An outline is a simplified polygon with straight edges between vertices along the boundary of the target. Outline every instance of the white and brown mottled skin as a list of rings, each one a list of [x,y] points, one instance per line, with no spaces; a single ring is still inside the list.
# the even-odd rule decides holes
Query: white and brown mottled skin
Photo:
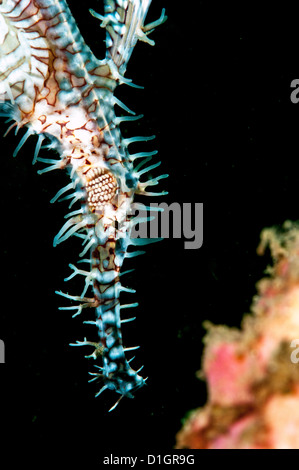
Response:
[[[123,77],[128,60],[138,39],[153,43],[146,36],[151,29],[164,21],[164,13],[157,22],[144,27],[143,23],[151,0],[128,0],[104,1],[105,16],[100,18],[106,31],[107,54],[105,60],[99,61],[86,45],[65,1],[49,0],[1,0],[0,5],[0,94],[3,112],[12,117],[18,127],[27,126],[28,131],[23,140],[34,133],[39,135],[35,160],[51,164],[41,172],[66,167],[73,181],[59,192],[59,197],[70,189],[74,189],[73,199],[81,201],[81,209],[73,212],[54,240],[54,246],[78,231],[85,243],[84,254],[90,250],[91,270],[84,272],[74,267],[74,273],[84,274],[86,278],[86,288],[80,297],[64,296],[81,301],[78,312],[87,306],[96,307],[96,321],[99,331],[99,342],[93,356],[102,356],[103,362],[99,376],[103,377],[104,385],[100,392],[108,387],[124,396],[132,397],[132,392],[143,385],[145,380],[132,369],[125,357],[125,351],[122,344],[119,294],[121,290],[128,290],[121,286],[119,275],[128,247],[132,242],[129,235],[132,224],[129,216],[135,193],[146,194],[146,187],[159,181],[139,182],[139,173],[134,169],[133,162],[135,158],[146,157],[151,153],[131,157],[127,149],[131,139],[126,140],[122,138],[119,128],[120,119],[115,116],[114,104],[123,105],[112,95],[117,84],[130,82]],[[47,160],[37,156],[42,140],[46,136],[51,139],[52,145],[60,154],[59,160]],[[93,286],[93,298],[84,297],[89,284]],[[95,344],[85,340],[77,345]]]

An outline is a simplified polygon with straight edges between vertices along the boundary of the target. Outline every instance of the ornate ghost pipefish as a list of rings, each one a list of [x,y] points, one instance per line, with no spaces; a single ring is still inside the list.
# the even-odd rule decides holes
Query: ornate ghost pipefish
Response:
[[[121,83],[136,86],[124,76],[127,64],[138,39],[154,45],[148,34],[166,20],[164,9],[159,20],[144,26],[144,22],[151,0],[104,0],[104,16],[91,10],[92,15],[101,20],[101,27],[106,28],[106,56],[104,60],[98,60],[85,43],[65,1],[61,0],[1,0],[0,5],[0,87],[1,115],[14,120],[13,126],[26,127],[27,131],[14,152],[14,157],[30,135],[37,134],[38,138],[33,163],[40,162],[49,165],[37,173],[41,174],[56,169],[66,169],[72,181],[60,190],[51,201],[71,199],[69,207],[79,201],[80,208],[70,212],[65,223],[54,239],[54,247],[74,235],[81,238],[84,247],[80,257],[90,252],[90,258],[80,260],[88,263],[90,270],[86,271],[70,265],[73,271],[68,280],[78,274],[85,278],[85,286],[81,296],[74,296],[58,291],[60,295],[80,303],[60,309],[76,310],[75,316],[87,307],[95,307],[96,319],[93,323],[98,327],[99,342],[77,341],[76,345],[90,345],[96,348],[89,357],[102,358],[102,364],[92,380],[101,378],[104,384],[96,396],[106,389],[114,390],[122,396],[111,409],[115,407],[123,396],[132,397],[134,391],[144,385],[145,381],[131,366],[125,356],[125,352],[136,348],[124,348],[122,342],[121,323],[129,320],[120,320],[120,310],[138,304],[120,305],[120,291],[134,292],[120,284],[120,272],[125,258],[133,255],[126,249],[131,245],[139,245],[157,240],[138,240],[131,237],[132,228],[136,222],[132,216],[134,194],[163,195],[167,192],[153,193],[147,192],[146,187],[157,184],[165,175],[140,181],[142,175],[158,166],[160,162],[140,169],[157,152],[142,152],[130,156],[128,146],[133,142],[150,140],[154,136],[123,139],[119,127],[121,122],[140,118],[114,96],[115,87]],[[51,141],[46,147],[55,149],[59,154],[59,159],[41,158],[39,153],[44,137]],[[116,104],[132,115],[123,117],[116,117],[114,110]],[[85,296],[90,286],[93,292],[92,297]],[[141,163],[134,167],[135,159],[141,159]]]

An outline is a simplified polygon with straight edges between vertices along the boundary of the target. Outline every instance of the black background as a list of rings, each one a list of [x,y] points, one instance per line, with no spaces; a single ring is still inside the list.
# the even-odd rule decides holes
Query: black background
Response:
[[[278,7],[245,1],[238,5],[209,1],[177,2],[154,0],[147,19],[152,21],[159,17],[162,7],[166,8],[168,20],[152,34],[156,47],[138,43],[128,67],[127,76],[146,88],[138,90],[122,86],[116,95],[138,114],[144,113],[142,121],[121,125],[124,136],[157,134],[156,141],[132,146],[131,151],[158,149],[162,163],[155,174],[169,173],[170,177],[159,185],[170,192],[165,202],[204,203],[204,244],[199,250],[185,250],[183,240],[167,240],[148,247],[145,255],[128,261],[125,267],[137,269],[125,277],[125,285],[136,289],[138,294],[124,296],[125,301],[139,302],[139,308],[134,310],[137,320],[124,326],[124,339],[127,346],[142,345],[133,364],[136,368],[143,364],[148,385],[136,393],[134,400],[124,399],[112,414],[107,412],[117,397],[107,391],[96,400],[97,384],[87,382],[93,363],[84,358],[89,349],[69,347],[69,343],[94,335],[93,327],[82,324],[82,320],[92,319],[92,311],[72,320],[70,312],[57,310],[67,302],[53,293],[56,289],[79,295],[84,281],[76,279],[64,285],[63,279],[70,274],[68,263],[76,263],[81,245],[75,237],[53,249],[53,238],[63,224],[67,208],[67,202],[49,204],[50,200],[67,181],[67,176],[57,171],[38,176],[31,164],[37,137],[29,139],[14,160],[12,154],[25,130],[20,130],[16,138],[12,131],[1,143],[1,268],[2,274],[0,336],[6,347],[6,364],[0,367],[2,401],[1,408],[5,426],[13,426],[13,437],[28,444],[28,454],[39,443],[62,443],[64,458],[86,455],[86,461],[102,462],[102,455],[126,449],[127,456],[134,451],[171,450],[175,444],[175,437],[188,411],[204,404],[206,399],[206,386],[195,376],[201,365],[203,320],[239,327],[244,312],[249,311],[256,282],[262,277],[269,258],[260,259],[255,253],[263,227],[282,224],[286,219],[298,220],[298,184],[299,106],[290,102],[290,82],[299,76],[298,46],[299,42],[298,14],[287,1]],[[96,19],[90,16],[88,7],[102,13],[102,1],[90,0],[84,4],[72,0],[69,5],[87,43],[100,59],[104,54],[104,33]],[[56,158],[45,150],[39,155]],[[6,127],[3,118],[1,128],[4,134]]]

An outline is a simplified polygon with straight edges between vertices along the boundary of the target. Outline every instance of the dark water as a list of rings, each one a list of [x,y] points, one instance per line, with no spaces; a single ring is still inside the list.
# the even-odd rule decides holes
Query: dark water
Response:
[[[38,448],[41,443],[63,444],[63,455],[66,459],[81,454],[100,463],[102,456],[109,451],[130,451],[171,450],[175,444],[175,437],[187,412],[205,403],[206,395],[205,385],[194,376],[201,366],[203,320],[239,327],[243,313],[248,312],[255,287],[269,259],[260,259],[255,253],[261,231],[265,226],[280,225],[287,219],[297,220],[299,216],[298,191],[299,106],[290,101],[290,82],[299,76],[298,48],[299,36],[295,12],[290,12],[286,2],[278,11],[271,9],[262,12],[256,3],[244,2],[235,9],[220,2],[204,1],[196,2],[196,8],[186,3],[155,0],[150,10],[149,19],[155,20],[164,6],[170,19],[153,33],[155,48],[139,43],[127,71],[128,77],[145,86],[145,90],[121,88],[116,95],[145,119],[122,127],[126,135],[157,134],[156,142],[135,145],[134,151],[158,149],[162,164],[155,174],[168,172],[171,176],[159,184],[170,193],[163,200],[169,203],[204,203],[204,244],[199,250],[185,250],[183,239],[170,239],[148,247],[145,256],[128,260],[127,268],[135,267],[136,271],[128,275],[123,284],[137,289],[137,294],[125,297],[125,301],[139,301],[140,307],[133,312],[137,320],[124,326],[125,343],[129,346],[142,345],[134,363],[136,369],[143,364],[149,384],[137,393],[134,400],[124,399],[112,414],[106,413],[116,399],[110,391],[95,400],[96,384],[87,384],[92,364],[82,357],[90,351],[84,348],[70,348],[68,344],[95,333],[91,326],[82,326],[82,320],[92,319],[92,313],[72,319],[70,313],[56,308],[67,303],[53,293],[60,289],[78,296],[84,285],[80,279],[64,284],[62,279],[70,274],[68,263],[77,261],[80,248],[78,239],[69,240],[53,249],[53,238],[60,228],[67,209],[66,202],[50,205],[49,201],[67,181],[66,175],[55,172],[39,176],[31,165],[35,142],[28,140],[15,160],[11,156],[20,138],[12,133],[1,142],[1,242],[2,292],[1,301],[0,336],[5,343],[6,364],[0,367],[3,427],[13,426],[13,438],[30,444],[27,450]],[[94,0],[83,6],[81,2],[68,2],[84,36],[95,53],[103,50],[104,33],[88,13],[88,6],[102,12],[101,2]]]

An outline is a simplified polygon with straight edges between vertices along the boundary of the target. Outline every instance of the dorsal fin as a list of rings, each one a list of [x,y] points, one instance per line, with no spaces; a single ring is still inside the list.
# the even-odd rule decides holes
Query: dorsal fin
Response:
[[[105,0],[105,15],[103,16],[91,10],[92,15],[96,17],[102,21],[101,26],[105,28],[107,32],[106,43],[107,49],[106,58],[112,60],[121,75],[125,73],[126,67],[133,50],[138,40],[142,40],[149,43],[150,45],[154,45],[154,41],[150,40],[147,35],[157,26],[163,23],[167,18],[163,8],[161,16],[158,20],[144,27],[144,23],[151,0]]]

